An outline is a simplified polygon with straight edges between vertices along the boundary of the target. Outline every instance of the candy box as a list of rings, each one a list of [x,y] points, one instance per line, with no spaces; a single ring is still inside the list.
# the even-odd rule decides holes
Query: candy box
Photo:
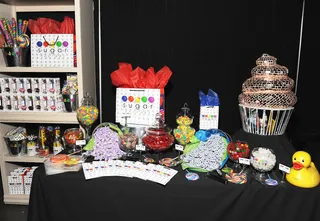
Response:
[[[9,95],[3,95],[3,99],[4,111],[12,111],[12,103],[11,96]]]
[[[9,91],[13,94],[18,94],[19,90],[18,89],[18,82],[19,82],[17,78],[10,78],[10,84],[11,90]]]
[[[11,91],[10,82],[10,78],[2,78],[0,79],[0,83],[1,93],[4,94],[9,94]]]
[[[33,98],[35,111],[42,111],[41,101],[41,97],[39,96],[34,96]]]
[[[11,96],[12,104],[13,108],[12,106],[12,111],[20,111],[20,109],[19,96],[17,95],[13,95],[15,96]]]
[[[45,112],[49,111],[49,100],[48,96],[44,95],[46,96],[41,96],[41,110],[45,111]]]
[[[46,95],[48,93],[48,89],[47,78],[41,78],[40,81],[40,91],[41,91],[40,93],[44,95]]]
[[[22,97],[20,94],[19,99],[19,105],[20,111],[25,112],[28,110],[27,105],[27,101],[26,96],[22,95]]]
[[[74,67],[73,43],[73,34],[31,34],[31,42],[30,46],[31,50],[31,66],[34,67]]]
[[[32,83],[33,79],[31,78],[27,78],[25,79],[24,79],[26,87],[26,94],[27,94],[31,95],[33,92],[33,84]]]
[[[36,94],[40,94],[40,82],[41,78],[33,78],[32,81],[32,87],[35,95]]]
[[[1,94],[0,95],[0,111],[3,111],[4,109],[3,98]]]
[[[34,109],[34,105],[33,96],[26,96],[27,106],[27,110],[30,111],[34,111],[35,107]]]
[[[18,92],[20,95],[24,95],[26,93],[25,78],[18,78],[17,82],[18,84]]]
[[[61,93],[60,86],[60,78],[49,78],[47,79],[47,83],[48,93],[51,94],[59,94]]]

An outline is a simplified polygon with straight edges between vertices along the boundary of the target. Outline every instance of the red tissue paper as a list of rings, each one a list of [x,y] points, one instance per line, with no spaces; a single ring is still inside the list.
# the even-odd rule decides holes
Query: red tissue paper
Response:
[[[63,22],[59,22],[53,19],[49,18],[38,18],[37,20],[29,19],[28,23],[28,27],[31,33],[34,34],[75,34],[75,28],[74,19],[71,18],[67,16],[65,16]]]
[[[162,67],[156,74],[153,67],[151,67],[146,71],[139,67],[132,69],[132,65],[128,63],[119,63],[119,68],[111,73],[110,75],[112,83],[117,87],[124,88],[163,88],[168,84],[169,80],[172,75],[172,71],[166,66]]]

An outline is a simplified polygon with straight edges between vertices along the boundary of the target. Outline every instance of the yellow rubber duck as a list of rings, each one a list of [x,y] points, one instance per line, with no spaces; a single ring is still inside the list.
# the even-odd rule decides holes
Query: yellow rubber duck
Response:
[[[286,180],[290,183],[296,186],[304,188],[312,188],[317,186],[320,182],[320,177],[319,173],[314,164],[311,160],[311,158],[310,154],[304,151],[296,151],[292,157],[293,166],[290,171],[290,173],[286,174]]]

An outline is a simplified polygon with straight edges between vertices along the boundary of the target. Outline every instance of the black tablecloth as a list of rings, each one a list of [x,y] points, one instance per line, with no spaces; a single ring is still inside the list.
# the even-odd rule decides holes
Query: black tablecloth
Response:
[[[201,172],[199,181],[189,181],[185,179],[185,172],[178,168],[179,173],[165,186],[135,178],[109,177],[103,177],[86,181],[82,171],[48,176],[45,175],[44,167],[42,166],[35,170],[32,186],[28,214],[28,221],[81,221],[110,220],[115,221],[128,220],[147,221],[154,220],[202,220],[284,220],[315,221],[320,220],[320,191],[319,187],[311,189],[301,189],[288,184],[284,187],[279,186],[275,187],[264,186],[258,183],[254,179],[250,179],[248,183],[242,185],[232,184],[225,185],[207,178]],[[277,151],[284,150],[294,151],[283,135],[266,139],[265,143],[258,143],[265,146],[269,144],[277,146]],[[255,138],[243,132],[234,135],[244,140],[243,136],[247,136],[246,140],[254,146]],[[288,153],[287,158],[292,157]]]

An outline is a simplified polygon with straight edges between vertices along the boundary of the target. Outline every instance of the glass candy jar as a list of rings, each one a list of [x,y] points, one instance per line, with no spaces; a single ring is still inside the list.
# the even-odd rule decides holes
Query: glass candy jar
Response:
[[[121,150],[127,153],[127,157],[131,152],[135,152],[136,150],[136,145],[139,144],[139,136],[138,131],[136,128],[127,126],[127,117],[123,117],[125,118],[125,125],[122,127],[121,128],[122,133],[119,137],[119,146]]]
[[[88,141],[90,137],[91,128],[93,124],[97,119],[98,118],[99,110],[93,105],[94,103],[94,101],[92,97],[87,93],[86,94],[81,101],[81,105],[77,110],[77,118],[81,126],[85,129],[86,133],[86,135],[85,139]]]
[[[70,153],[73,153],[78,151],[81,150],[81,147],[77,146],[76,143],[77,140],[82,140],[84,139],[84,135],[81,129],[79,128],[70,128],[66,130],[65,130],[63,138],[65,143],[65,145],[68,149],[69,154]]]
[[[174,138],[172,134],[171,136],[172,129],[165,124],[163,118],[160,113],[158,113],[155,118],[155,122],[151,127],[147,127],[146,130],[146,134],[143,136],[142,141],[147,149],[150,151],[158,152],[162,152],[170,148],[174,142]]]
[[[233,168],[234,172],[240,172],[241,170],[241,166],[239,162],[239,158],[247,158],[249,157],[249,153],[250,151],[248,143],[247,143],[243,141],[233,141],[229,143],[227,147],[227,153],[230,160],[234,162],[234,166]]]
[[[183,107],[180,109],[182,110],[176,117],[176,123],[178,124],[177,128],[173,130],[173,132],[174,136],[178,143],[184,146],[190,143],[190,139],[194,136],[195,132],[195,129],[190,126],[193,122],[193,118],[194,118],[189,112],[190,110],[187,103],[185,103]]]
[[[276,163],[276,156],[273,150],[269,148],[261,147],[257,147],[252,150],[250,157],[250,163],[254,169],[253,173],[253,177],[258,181],[262,183],[266,183],[264,182],[269,178],[268,173],[275,167]]]

